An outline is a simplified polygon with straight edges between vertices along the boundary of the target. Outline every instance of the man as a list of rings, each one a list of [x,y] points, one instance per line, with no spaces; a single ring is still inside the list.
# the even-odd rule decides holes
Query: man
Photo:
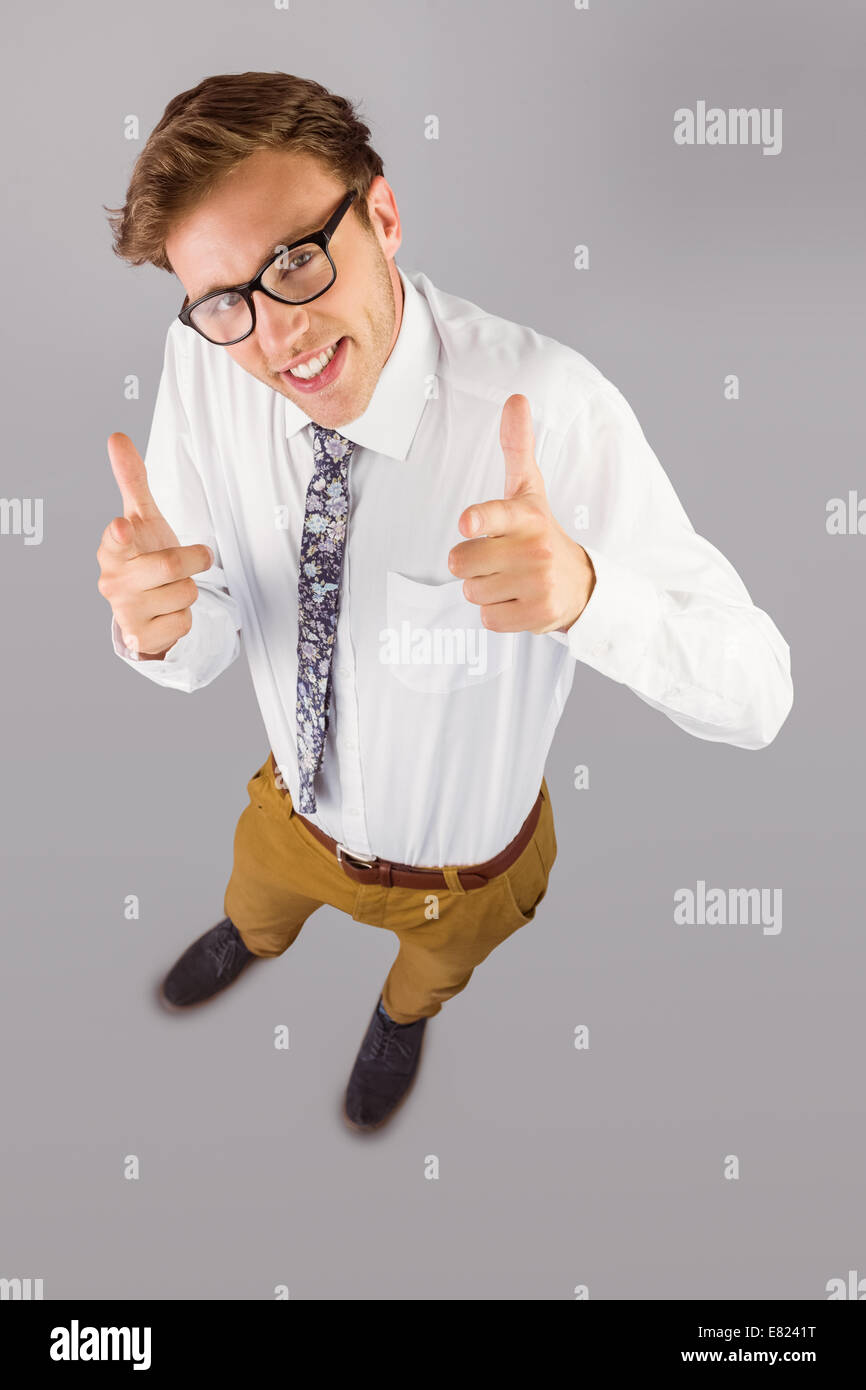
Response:
[[[773,740],[792,704],[788,646],[725,558],[695,532],[623,395],[579,352],[448,294],[394,264],[402,233],[394,194],[350,104],[315,83],[277,72],[214,76],[171,101],[135,166],[124,209],[114,209],[115,251],[134,264],[148,262],[177,274],[187,298],[170,328],[145,463],[122,433],[107,442],[124,509],[101,537],[99,590],[111,605],[114,651],[149,680],[187,693],[208,684],[236,658],[243,640],[272,752],[248,783],[249,802],[238,822],[224,919],[186,949],[161,986],[165,1003],[186,1008],[226,988],[253,959],[282,954],[322,903],[395,933],[400,945],[349,1076],[344,1117],[356,1129],[378,1128],[392,1114],[416,1075],[425,1026],[495,947],[535,917],[558,849],[543,764],[580,660],[622,684],[693,736],[756,750]],[[536,259],[520,271],[544,274]]]

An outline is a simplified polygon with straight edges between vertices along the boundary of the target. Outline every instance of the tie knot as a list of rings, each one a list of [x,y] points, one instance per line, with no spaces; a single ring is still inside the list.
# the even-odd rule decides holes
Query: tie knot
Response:
[[[335,430],[311,422],[314,436],[314,456],[317,463],[322,463],[330,461],[339,462],[350,457],[355,446],[355,442],[346,438]]]

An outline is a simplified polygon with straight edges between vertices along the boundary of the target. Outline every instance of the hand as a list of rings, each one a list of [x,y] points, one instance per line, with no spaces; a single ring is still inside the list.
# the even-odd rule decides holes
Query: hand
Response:
[[[451,572],[466,579],[463,591],[467,600],[480,605],[484,627],[501,632],[529,631],[537,634],[568,630],[586,606],[595,584],[595,572],[585,549],[567,535],[551,513],[541,472],[535,459],[531,412],[527,397],[514,393],[503,404],[499,439],[507,467],[503,500],[496,499],[468,508],[460,515],[458,526],[462,535],[477,537],[455,546],[448,556]]]
[[[113,433],[107,441],[112,470],[123,500],[123,517],[112,520],[106,528],[96,556],[102,570],[96,587],[109,603],[127,646],[145,659],[160,659],[192,626],[191,606],[198,596],[198,588],[191,576],[213,566],[213,555],[205,544],[183,546],[157,507],[148,486],[145,465],[131,440],[123,433]]]

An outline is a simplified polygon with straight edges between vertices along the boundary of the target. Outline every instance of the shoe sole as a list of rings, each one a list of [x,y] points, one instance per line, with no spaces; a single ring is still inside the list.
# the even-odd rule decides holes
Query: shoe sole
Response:
[[[166,1011],[175,1014],[184,1014],[209,1003],[232,988],[254,963],[258,959],[264,958],[253,956],[252,960],[246,962],[234,979],[211,994],[188,1004],[175,1004],[168,999],[163,991],[165,977],[156,984],[154,992],[158,1001]]]
[[[368,1133],[377,1131],[384,1127],[400,1109],[410,1094],[416,1082],[422,1059],[427,1035],[427,1027],[425,1027],[419,1048],[415,1070],[407,1088],[397,1103],[380,1121],[366,1125],[360,1125],[350,1119],[346,1110],[346,1104],[348,1093],[348,1083],[344,1094],[341,1114],[345,1125],[355,1133]]]

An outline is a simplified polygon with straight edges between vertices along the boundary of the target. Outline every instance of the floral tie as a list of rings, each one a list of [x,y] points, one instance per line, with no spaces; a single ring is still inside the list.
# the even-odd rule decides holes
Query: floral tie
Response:
[[[321,762],[328,724],[333,647],[335,639],[349,500],[348,469],[355,444],[334,431],[313,423],[315,469],[307,491],[304,524],[301,538],[298,591],[298,640],[297,731],[300,792],[299,810],[302,814],[316,811],[313,783]]]

